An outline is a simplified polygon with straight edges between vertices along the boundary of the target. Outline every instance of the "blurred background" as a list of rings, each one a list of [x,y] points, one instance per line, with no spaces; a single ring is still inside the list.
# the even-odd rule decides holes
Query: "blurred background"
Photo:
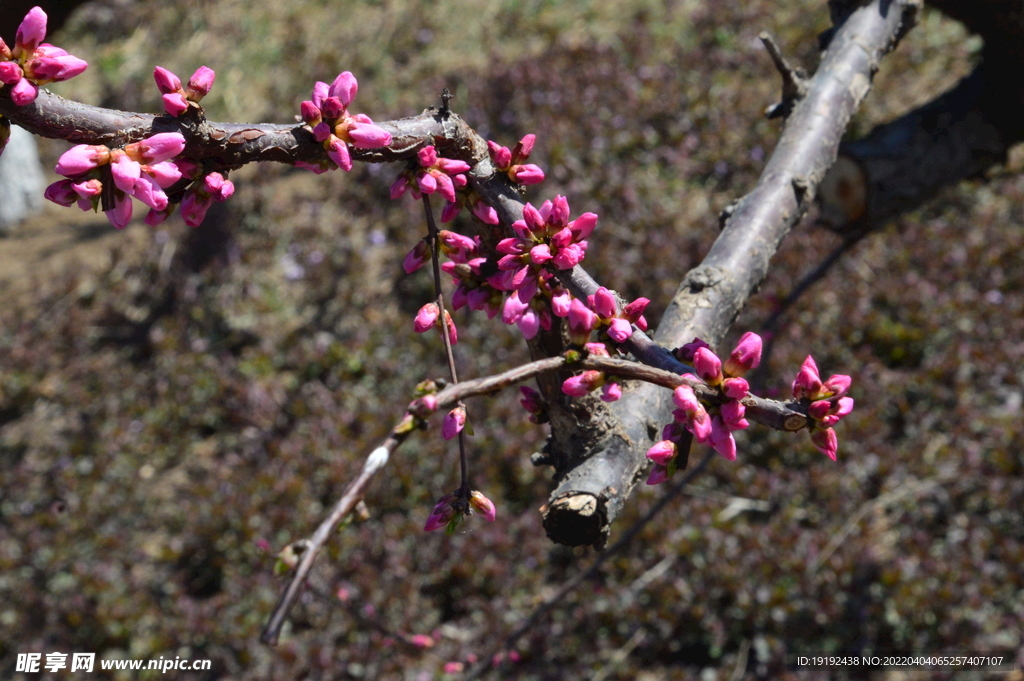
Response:
[[[413,200],[387,200],[397,167],[359,165],[322,176],[278,165],[249,166],[231,175],[238,192],[195,230],[174,218],[155,230],[139,223],[116,233],[102,216],[49,205],[0,241],[0,675],[13,679],[17,652],[96,652],[98,657],[212,659],[206,679],[455,679],[443,666],[482,655],[596,554],[550,544],[537,513],[551,487],[550,470],[529,463],[546,432],[528,422],[513,392],[470,401],[472,476],[499,509],[495,524],[471,518],[453,538],[421,530],[434,501],[458,483],[457,453],[432,430],[403,446],[367,496],[371,519],[344,528],[330,541],[277,649],[263,647],[257,637],[285,582],[272,573],[278,550],[310,533],[406,405],[418,380],[446,375],[439,339],[412,333],[412,316],[432,296],[429,274],[404,275],[400,260],[426,230]],[[807,438],[753,428],[740,435],[738,461],[719,460],[632,545],[517,644],[518,659],[492,675],[509,679],[726,679],[779,677],[787,654],[810,651],[1021,651],[1024,614],[1024,370],[1024,181],[1019,153],[1005,167],[975,182],[961,184],[867,238],[788,314],[764,379],[782,396],[806,353],[813,353],[823,374],[851,373],[858,409],[841,424],[838,464],[817,453]],[[315,82],[351,69],[361,85],[353,110],[381,120],[417,114],[450,87],[453,108],[484,136],[510,147],[527,132],[539,135],[533,157],[549,178],[526,195],[535,205],[561,192],[573,209],[601,215],[585,265],[598,280],[629,298],[648,296],[655,322],[686,270],[697,264],[717,234],[720,210],[754,185],[782,125],[761,116],[781,87],[757,34],[769,30],[795,64],[817,66],[817,34],[830,25],[824,2],[511,0],[318,2],[97,0],[78,7],[53,41],[92,65],[84,75],[51,88],[61,95],[104,107],[159,112],[154,64],[186,77],[202,64],[215,68],[218,81],[203,103],[211,120],[290,123]],[[856,135],[931,99],[970,71],[981,45],[957,24],[929,11],[886,61],[850,133]],[[785,241],[766,283],[737,321],[731,340],[761,325],[792,286],[840,241],[811,218]],[[528,359],[518,332],[460,310],[457,356],[462,377],[484,376]],[[613,540],[658,497],[641,485],[613,533]],[[48,170],[68,144],[43,139],[39,151]],[[430,636],[431,648],[410,644],[416,634]],[[876,670],[860,677],[898,678]]]

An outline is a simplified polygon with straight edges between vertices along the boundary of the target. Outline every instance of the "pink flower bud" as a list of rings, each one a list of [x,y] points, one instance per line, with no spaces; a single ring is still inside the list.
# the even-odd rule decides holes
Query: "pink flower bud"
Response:
[[[0,84],[7,85],[17,83],[22,80],[24,75],[21,67],[18,63],[11,61],[0,61]]]
[[[524,185],[531,185],[540,183],[544,181],[545,175],[542,169],[538,166],[534,164],[527,164],[523,165],[515,165],[509,171],[510,179]]]
[[[312,102],[319,108],[322,104],[323,100],[329,96],[329,86],[326,82],[317,81],[314,86],[312,91],[311,98]]]
[[[419,310],[414,321],[414,330],[418,333],[422,333],[431,328],[440,316],[440,312],[436,303],[428,303]]]
[[[320,107],[323,118],[330,121],[334,121],[342,117],[346,109],[339,98],[335,97],[327,97],[322,103]]]
[[[455,324],[449,313],[445,310],[444,316],[446,324],[449,343],[453,346],[458,343],[457,329]]]
[[[472,213],[479,219],[486,224],[496,225],[500,222],[496,210],[492,207],[478,200],[472,207]]]
[[[454,186],[451,178],[445,174],[435,171],[430,171],[436,181],[437,191],[443,198],[450,202],[455,202],[456,198]]]
[[[333,135],[331,125],[322,120],[313,128],[312,133],[315,140],[322,143],[330,140]]]
[[[584,345],[584,350],[590,355],[607,357],[611,356],[605,344],[597,342],[589,342]]]
[[[600,286],[594,295],[594,300],[593,309],[600,317],[609,318],[614,317],[617,313],[617,302],[615,296],[606,287]]]
[[[485,496],[480,492],[475,490],[470,493],[469,503],[472,508],[490,522],[494,521],[496,517],[496,509],[494,504]]]
[[[116,151],[116,157],[110,165],[115,185],[119,189],[130,194],[133,190],[135,185],[141,174],[141,167],[139,163],[130,159],[127,155]]]
[[[384,147],[388,145],[392,142],[392,137],[390,133],[377,125],[361,123],[353,123],[349,125],[348,133],[352,140],[354,147],[362,149],[371,149]]]
[[[339,98],[343,105],[346,107],[351,103],[357,94],[358,90],[358,84],[357,80],[351,72],[345,71],[338,75],[328,89],[328,96]]]
[[[311,100],[304,100],[300,106],[300,112],[302,120],[307,124],[313,126],[320,122],[322,114],[321,110]]]
[[[181,214],[184,221],[189,227],[198,227],[203,221],[208,210],[212,204],[213,198],[206,194],[201,195],[194,191],[188,191],[181,203]]]
[[[393,200],[397,199],[404,195],[408,189],[408,179],[403,173],[395,179],[390,188],[390,198]]]
[[[678,455],[678,448],[676,443],[669,440],[663,440],[653,445],[646,453],[646,457],[659,465],[667,467],[670,461]]]
[[[646,320],[642,327],[639,321],[643,319],[643,314],[650,302],[647,298],[641,297],[625,305],[623,309],[623,317],[632,323],[638,325],[642,330],[646,328]]]
[[[426,261],[430,255],[430,251],[429,246],[425,240],[420,240],[412,250],[408,253],[403,261],[403,268],[406,273],[410,274],[419,269]]]
[[[838,441],[835,431],[831,428],[823,428],[825,429],[816,428],[811,433],[811,438],[812,442],[817,449],[828,456],[831,460],[836,461],[838,448]]]
[[[122,229],[127,226],[131,219],[132,215],[132,204],[131,200],[127,195],[115,193],[114,208],[105,212],[109,222],[117,229]]]
[[[55,169],[56,173],[70,177],[82,174],[99,166],[110,162],[110,151],[106,146],[98,145],[77,145],[63,154],[59,159]]]
[[[434,640],[429,636],[421,634],[417,634],[409,637],[408,642],[418,648],[424,649],[434,647]]]
[[[708,344],[699,338],[695,338],[693,341],[676,349],[675,353],[682,362],[692,363],[696,352],[699,348],[709,348]]]
[[[723,379],[721,362],[717,356],[707,347],[702,347],[697,349],[694,355],[694,366],[699,377],[707,384],[713,386],[719,385]]]
[[[417,417],[423,419],[428,418],[436,412],[438,408],[438,402],[435,394],[426,394],[412,401],[408,407],[407,411]]]
[[[449,661],[444,664],[442,669],[445,674],[459,674],[463,672],[465,668],[464,663],[459,661]]]
[[[525,160],[529,157],[532,152],[536,139],[536,135],[531,133],[524,136],[517,144],[513,151],[514,156],[513,161],[518,162]]]
[[[646,483],[648,485],[656,485],[660,484],[668,479],[667,468],[657,464],[653,466]]]
[[[465,408],[461,407],[456,407],[445,416],[442,427],[442,434],[445,440],[450,440],[457,436],[464,428],[467,416]]]
[[[422,167],[427,168],[433,167],[437,160],[436,148],[432,145],[428,145],[417,152],[418,161]]]
[[[327,155],[337,166],[346,171],[350,171],[352,167],[352,163],[350,153],[347,144],[340,139],[332,135],[326,146]]]
[[[716,416],[711,418],[711,427],[710,444],[717,452],[727,460],[731,461],[735,461],[737,452],[735,440],[728,428],[721,418]]]
[[[132,195],[154,210],[161,211],[167,208],[168,200],[167,196],[151,177],[147,175],[141,175],[136,182],[133,190]]]
[[[557,195],[553,202],[544,202],[551,207],[549,209],[550,213],[546,217],[548,224],[554,226],[563,226],[567,224],[569,218],[570,210],[567,198],[561,195]]]
[[[34,102],[38,95],[38,87],[27,79],[22,77],[13,87],[10,92],[10,96],[13,103],[18,106],[26,106]]]
[[[28,69],[39,85],[48,82],[58,82],[68,80],[82,73],[88,66],[88,62],[68,54],[63,50],[44,44],[39,46],[33,59],[28,65]]]
[[[552,264],[559,269],[563,270],[573,268],[584,259],[585,249],[579,244],[574,243],[564,248],[560,249],[558,253],[552,260]]]
[[[586,343],[589,338],[590,334],[598,320],[596,315],[578,299],[572,299],[569,309],[568,316],[569,330],[571,341],[579,346]]]
[[[144,219],[145,224],[155,227],[165,222],[170,215],[170,210],[159,211],[151,209]]]
[[[697,398],[692,387],[684,384],[676,388],[673,393],[673,403],[680,409],[688,413],[694,413],[703,408]]]
[[[607,382],[602,387],[602,391],[601,400],[609,403],[617,401],[621,398],[621,386],[616,382]]]
[[[157,184],[162,188],[166,189],[180,180],[182,176],[181,170],[177,164],[173,162],[162,162],[146,166],[143,170],[152,177]]]
[[[545,409],[543,399],[538,391],[526,386],[521,386],[520,391],[522,395],[520,402],[524,409],[532,414],[537,414],[542,413]]]
[[[604,384],[604,376],[600,371],[592,370],[588,370],[577,376],[570,377],[563,382],[562,387],[563,393],[572,396],[583,396]]]
[[[745,429],[749,427],[748,421],[744,418],[745,412],[745,408],[743,404],[737,400],[731,400],[722,404],[720,408],[721,418],[730,431],[741,430]]]
[[[795,399],[800,399],[807,398],[814,399],[820,393],[822,385],[819,373],[816,365],[812,357],[808,356],[805,360],[792,384],[792,393]]]
[[[822,385],[822,393],[827,396],[845,395],[851,386],[852,380],[850,376],[844,375],[833,375]]]
[[[530,340],[536,336],[539,331],[540,325],[540,317],[534,309],[528,308],[523,313],[517,321],[515,322],[525,340]]]
[[[627,320],[620,318],[611,319],[607,332],[610,338],[616,342],[620,343],[624,342],[630,338],[633,332],[632,326]]]
[[[68,208],[78,200],[79,195],[74,188],[74,181],[67,179],[55,182],[48,186],[44,192],[44,198],[57,204]]]
[[[14,56],[19,56],[26,51],[34,51],[39,44],[45,40],[47,24],[47,15],[38,5],[29,11],[21,23],[16,33],[15,46],[13,52]]]
[[[823,400],[819,400],[811,403],[808,409],[808,416],[816,420],[820,420],[826,416],[832,407],[831,401]]]
[[[743,378],[733,377],[735,378],[727,378],[723,381],[722,386],[723,393],[729,398],[735,400],[741,399],[747,395],[749,391],[749,383]]]
[[[851,413],[854,407],[854,402],[853,398],[847,397],[841,397],[836,404],[834,414],[836,417],[841,418]]]
[[[747,332],[742,337],[726,362],[724,369],[725,375],[739,377],[759,365],[762,352],[762,339],[757,333]]]
[[[6,44],[2,38],[0,38],[0,61],[11,60],[13,59],[13,55],[10,49]]]
[[[154,69],[154,78],[157,86],[161,94],[168,94],[180,92],[183,88],[180,79],[172,72],[158,65]]]
[[[417,175],[417,184],[420,191],[425,194],[433,194],[437,189],[437,181],[435,177],[428,173],[422,173],[422,172]]]
[[[214,70],[202,65],[194,73],[189,80],[187,88],[187,94],[190,99],[198,102],[209,93],[215,80],[215,74]]]
[[[166,113],[173,117],[177,117],[188,109],[188,104],[184,94],[178,93],[169,93],[162,96],[163,105]]]
[[[137,143],[127,145],[124,150],[130,157],[147,165],[168,160],[181,153],[185,147],[185,140],[182,134],[175,132],[171,133],[158,133]]]
[[[592,233],[596,226],[598,218],[596,214],[588,212],[581,215],[569,225],[576,241],[584,240]]]

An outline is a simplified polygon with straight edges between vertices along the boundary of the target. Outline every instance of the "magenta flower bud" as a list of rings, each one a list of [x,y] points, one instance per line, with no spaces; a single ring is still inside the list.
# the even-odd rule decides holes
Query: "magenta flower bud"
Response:
[[[328,156],[337,166],[346,171],[350,171],[352,167],[352,163],[350,153],[347,144],[342,140],[332,135],[325,148]]]
[[[224,202],[233,195],[235,188],[233,182],[225,179],[219,190],[211,196],[218,202]]]
[[[725,364],[724,371],[725,375],[738,377],[755,368],[760,364],[762,349],[762,339],[757,333],[747,332],[742,337]]]
[[[134,144],[130,144],[125,147],[125,152],[132,158],[146,164],[152,164],[168,160],[181,153],[185,147],[185,140],[182,134],[175,132],[171,133],[159,133]]]
[[[319,107],[317,107],[311,100],[304,100],[300,106],[300,114],[303,121],[310,126],[314,126],[320,122],[322,113]]]
[[[44,192],[44,198],[57,204],[68,208],[78,200],[79,195],[74,188],[74,182],[68,179],[64,179],[56,182],[49,185]]]
[[[22,77],[13,87],[10,92],[11,99],[16,106],[26,106],[34,102],[38,95],[38,87],[27,79]]]
[[[438,410],[438,404],[436,396],[432,394],[426,394],[412,401],[406,410],[418,418],[424,419],[428,418]]]
[[[696,350],[694,357],[694,366],[699,377],[707,384],[713,386],[719,385],[723,379],[721,361],[709,348],[703,347]]]
[[[171,210],[156,211],[158,210],[151,209],[147,214],[144,219],[145,224],[155,227],[161,224],[167,220],[171,213]]]
[[[188,82],[187,91],[188,98],[194,101],[199,101],[209,93],[215,81],[215,74],[214,70],[202,65],[193,74]]]
[[[11,61],[0,61],[0,84],[8,85],[17,83],[22,80],[24,75],[21,67],[18,63]]]
[[[741,399],[747,395],[749,391],[749,384],[744,378],[732,377],[724,380],[722,384],[723,393],[729,398],[735,400]]]
[[[538,391],[526,386],[521,386],[520,391],[523,396],[520,401],[521,405],[529,412],[535,414],[544,411],[544,404],[543,399]]]
[[[449,313],[446,311],[444,315],[446,324],[449,343],[453,346],[457,344],[458,340],[457,332],[457,328]]]
[[[598,218],[596,214],[588,212],[581,215],[569,225],[576,241],[584,240],[592,233],[596,226]]]
[[[162,96],[163,105],[166,113],[173,117],[177,117],[188,109],[188,103],[184,95],[180,93],[170,93]]]
[[[132,215],[132,204],[131,199],[127,195],[115,193],[114,208],[105,212],[107,218],[111,225],[120,230],[126,227],[130,222]]]
[[[618,401],[621,397],[621,386],[616,382],[610,382],[604,384],[602,387],[602,391],[601,400],[608,403]]]
[[[380,148],[389,145],[392,141],[392,137],[390,133],[382,128],[373,124],[361,123],[353,123],[349,125],[348,133],[356,148],[367,149]]]
[[[467,415],[464,407],[456,407],[445,416],[442,427],[442,434],[445,440],[450,440],[455,437],[464,429]]]
[[[488,148],[492,161],[497,169],[502,170],[509,168],[512,162],[512,155],[510,150],[506,147],[498,145],[496,142],[488,141]]]
[[[539,244],[530,249],[530,261],[534,264],[541,265],[553,259],[550,248],[547,244]]]
[[[77,145],[63,154],[59,159],[55,169],[56,173],[70,177],[78,175],[110,162],[110,151],[106,146],[98,145]]]
[[[552,246],[559,249],[567,247],[573,243],[573,235],[571,229],[566,227],[551,235],[550,242]]]
[[[328,89],[328,96],[333,97],[337,97],[346,108],[351,103],[357,94],[358,88],[358,84],[357,80],[351,72],[345,71],[337,76]]]
[[[495,248],[501,253],[508,255],[522,255],[529,247],[531,242],[515,237],[510,237],[499,241]]]
[[[600,286],[593,296],[594,300],[593,309],[600,317],[606,318],[610,318],[615,316],[617,312],[617,305],[615,297],[606,287]]]
[[[646,453],[646,457],[661,466],[667,467],[672,459],[676,457],[678,453],[678,448],[675,442],[668,440],[663,440],[653,445]]]
[[[694,390],[688,385],[679,385],[674,391],[672,399],[676,407],[688,413],[695,413],[703,408],[696,396]]]
[[[822,393],[826,396],[844,395],[850,388],[852,381],[851,377],[846,375],[833,375],[822,385]]]
[[[831,428],[826,428],[822,429],[818,428],[811,431],[811,438],[812,442],[817,449],[828,456],[831,460],[836,461],[838,448],[838,442],[836,432]]]
[[[73,182],[72,187],[78,196],[85,199],[91,199],[100,195],[102,191],[103,186],[101,181],[97,179],[91,179],[83,182]]]
[[[808,409],[808,414],[812,419],[819,420],[823,419],[828,414],[832,407],[831,401],[823,400],[819,400],[811,403]]]
[[[552,296],[551,303],[552,312],[557,316],[563,318],[568,316],[570,309],[572,298],[568,291],[559,288],[559,291]]]
[[[717,452],[727,460],[735,461],[737,452],[735,439],[726,425],[721,418],[716,416],[711,418],[711,427],[710,444]]]
[[[414,330],[418,333],[423,333],[432,327],[440,316],[440,312],[436,303],[428,303],[419,309],[414,321]]]
[[[10,48],[6,44],[2,38],[0,38],[0,61],[8,61],[13,59],[13,55]]]
[[[667,468],[657,464],[653,466],[648,478],[646,484],[651,486],[660,484],[668,479]]]
[[[607,332],[609,337],[617,343],[622,343],[629,339],[633,332],[632,326],[627,320],[620,318],[611,319]]]
[[[448,524],[455,517],[455,510],[451,504],[452,499],[452,495],[450,494],[441,498],[434,507],[428,519],[424,528],[425,531],[432,531],[441,528]],[[424,635],[410,636],[410,643],[419,647],[425,648],[433,645],[433,640],[429,637]]]
[[[581,345],[587,342],[591,332],[597,322],[597,316],[578,299],[572,299],[570,306],[568,316],[570,338],[572,342]]]
[[[588,370],[577,376],[570,377],[563,382],[562,387],[563,393],[572,396],[583,396],[603,385],[604,381],[604,376],[602,372],[594,370]]]
[[[435,171],[431,171],[432,176],[436,179],[437,193],[438,193],[449,202],[455,202],[456,198],[454,186],[451,178],[445,174]]]
[[[182,84],[179,78],[173,72],[157,65],[154,69],[154,78],[157,86],[161,94],[179,93],[182,89]]]
[[[562,226],[568,223],[570,213],[570,209],[566,197],[561,195],[557,195],[551,204],[550,213],[546,216],[549,225],[553,225]]]
[[[583,345],[585,351],[590,355],[607,357],[611,356],[605,344],[598,342],[589,342]]]
[[[585,251],[580,244],[572,244],[559,250],[558,254],[552,259],[552,264],[559,269],[563,270],[572,268],[584,259]]]
[[[749,427],[748,421],[744,418],[745,412],[745,407],[739,400],[731,400],[722,404],[720,408],[721,418],[730,431],[741,430]]]
[[[147,175],[141,175],[136,182],[132,195],[154,210],[161,211],[167,208],[168,200],[167,196],[151,177]]]
[[[181,170],[177,164],[173,162],[166,161],[144,167],[144,171],[151,176],[160,187],[165,189],[171,186],[180,180],[182,176]]]
[[[675,353],[682,362],[693,363],[695,352],[700,348],[709,348],[708,344],[699,338],[695,338],[693,341],[678,348]]]
[[[518,162],[527,159],[532,152],[536,139],[536,135],[531,133],[524,136],[518,143],[513,151],[514,157],[513,161]]]
[[[181,214],[184,221],[189,227],[198,227],[203,221],[207,212],[212,204],[213,200],[211,196],[205,194],[201,195],[194,191],[188,191],[181,203]]]
[[[29,11],[21,23],[16,33],[15,46],[12,54],[17,57],[26,51],[34,51],[39,44],[45,39],[47,24],[47,15],[38,5]]]
[[[410,274],[419,269],[426,261],[430,255],[430,251],[429,246],[425,240],[420,240],[412,250],[408,253],[403,261],[403,268],[406,273]]]
[[[814,399],[819,395],[822,385],[819,373],[816,365],[812,357],[808,356],[805,360],[792,384],[792,393],[795,399],[800,399],[807,398]]]
[[[516,233],[525,238],[531,238],[533,233],[542,231],[545,226],[544,218],[537,209],[533,207],[529,202],[524,207],[523,212],[523,216],[525,223],[525,229],[522,233],[518,232]],[[515,228],[515,224],[512,226]]]
[[[470,506],[477,512],[481,514],[484,518],[490,522],[494,522],[496,515],[496,509],[493,503],[479,491],[475,490],[471,492],[469,500]]]
[[[331,126],[325,121],[322,120],[313,128],[312,133],[315,140],[322,143],[328,141],[333,135]]]
[[[540,183],[545,180],[545,175],[542,169],[538,166],[534,164],[514,165],[509,171],[510,179],[524,185],[531,185]]]
[[[419,173],[417,176],[417,185],[420,191],[425,194],[433,194],[437,189],[437,181],[434,176],[428,173]]]
[[[417,154],[418,161],[422,167],[427,168],[433,167],[437,160],[437,156],[435,148],[433,145],[429,145],[418,151]]]
[[[834,414],[837,418],[841,418],[851,413],[854,407],[854,402],[853,398],[847,397],[842,397],[837,402],[834,408],[835,409]]]
[[[68,80],[82,73],[88,66],[87,62],[77,57],[67,54],[64,50],[43,44],[37,49],[35,58],[28,64],[28,68],[39,85],[48,82],[58,82]]]
[[[131,194],[141,174],[141,167],[139,163],[130,159],[127,155],[117,152],[115,160],[110,164],[115,186],[122,191]]]
[[[404,174],[400,174],[391,185],[390,190],[390,198],[393,200],[397,199],[404,195],[408,189],[408,179]]]
[[[335,97],[327,97],[322,103],[320,107],[324,119],[334,121],[342,117],[346,109],[339,98]]]
[[[444,158],[437,158],[436,165],[437,168],[450,175],[454,175],[469,171],[472,167],[467,163],[460,160]]]
[[[525,313],[529,308],[528,304],[520,299],[519,291],[512,293],[506,300],[503,306],[502,313],[502,321],[506,324],[511,324],[517,322]]]
[[[317,81],[314,86],[312,91],[311,98],[312,102],[319,108],[324,100],[329,96],[329,86],[326,82]]]
[[[472,213],[479,219],[486,224],[497,225],[500,221],[496,210],[492,207],[481,201],[477,201],[472,208]]]

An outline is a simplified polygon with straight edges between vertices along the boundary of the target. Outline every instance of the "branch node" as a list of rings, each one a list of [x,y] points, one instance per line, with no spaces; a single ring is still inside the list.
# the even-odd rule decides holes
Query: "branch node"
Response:
[[[767,49],[775,66],[782,78],[782,100],[766,109],[765,114],[767,118],[788,117],[796,103],[806,95],[807,87],[806,83],[807,77],[806,72],[800,68],[792,68],[782,54],[779,47],[770,34],[765,31],[760,33],[759,38]]]

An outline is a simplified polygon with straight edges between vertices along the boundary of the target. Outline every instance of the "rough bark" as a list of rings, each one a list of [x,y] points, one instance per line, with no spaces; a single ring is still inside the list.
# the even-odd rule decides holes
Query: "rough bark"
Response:
[[[807,95],[794,106],[778,145],[755,189],[735,204],[718,239],[701,265],[687,274],[659,326],[655,340],[666,347],[676,347],[698,336],[716,347],[744,304],[764,279],[770,259],[786,234],[804,214],[822,178],[835,160],[842,133],[867,92],[879,62],[913,22],[919,3],[877,0],[850,11],[836,12],[847,17],[834,33],[817,73],[807,82]],[[611,524],[638,480],[645,465],[644,453],[664,423],[670,421],[671,401],[667,392],[644,384],[630,388],[612,408],[619,423],[590,455],[567,472],[551,497],[543,519],[550,539],[569,545],[604,545]]]

